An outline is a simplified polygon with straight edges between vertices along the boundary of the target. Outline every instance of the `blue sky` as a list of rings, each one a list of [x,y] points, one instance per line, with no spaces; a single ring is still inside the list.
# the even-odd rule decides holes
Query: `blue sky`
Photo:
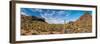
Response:
[[[46,9],[32,8],[21,8],[21,15],[32,16],[42,17],[46,19],[46,23],[47,22],[50,24],[63,24],[65,19],[66,23],[68,23],[70,21],[75,21],[80,18],[80,16],[84,15],[85,12],[89,12],[90,16],[92,13],[92,11],[88,11],[78,10],[68,10],[54,9]]]

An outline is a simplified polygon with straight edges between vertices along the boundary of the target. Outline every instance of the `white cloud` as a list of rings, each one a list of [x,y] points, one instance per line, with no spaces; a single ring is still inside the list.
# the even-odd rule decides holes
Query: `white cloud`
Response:
[[[65,22],[62,20],[57,20],[53,19],[51,20],[46,20],[46,22],[48,22],[50,24],[63,24]]]
[[[69,14],[66,14],[66,16],[69,16]]]
[[[51,18],[50,19],[46,19],[46,23],[47,22],[50,24],[64,24],[64,20],[67,24],[69,21],[77,21],[74,19],[65,20],[61,19]]]
[[[51,10],[48,10],[44,13],[42,13],[42,10],[38,9],[35,9],[35,11],[37,11],[41,12],[40,14],[44,19],[45,17],[46,22],[48,22],[50,24],[63,24],[64,22],[64,18],[62,18],[58,17],[63,15],[63,17],[68,17],[70,15],[66,13],[68,12],[62,11],[52,11],[49,13],[47,13]],[[66,23],[68,23],[68,20],[66,20]],[[54,17],[54,15],[55,15],[55,16]]]
[[[64,18],[68,17],[70,14],[68,12],[64,11],[60,11],[56,12],[57,17],[58,16],[62,16]]]
[[[64,14],[65,11],[59,11],[56,13],[60,15]]]
[[[21,15],[29,16],[27,13],[23,12],[21,12]]]
[[[40,9],[30,9],[34,12],[42,12],[42,10]]]
[[[47,22],[50,24],[63,24],[64,23],[64,19],[60,18],[59,17],[59,16],[64,15],[64,17],[65,17],[69,16],[63,13],[66,13],[63,11],[55,12],[57,11],[53,11],[50,13],[45,13],[40,15],[46,19],[46,23]],[[55,16],[53,15],[57,14],[57,16]],[[67,20],[66,23],[68,22]]]
[[[79,17],[75,17],[77,18],[71,18],[70,21],[75,21],[79,19]]]

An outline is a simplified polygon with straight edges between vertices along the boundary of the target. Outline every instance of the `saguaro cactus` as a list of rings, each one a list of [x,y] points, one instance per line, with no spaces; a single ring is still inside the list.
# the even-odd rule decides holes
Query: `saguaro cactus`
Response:
[[[62,28],[61,30],[63,31],[60,33],[64,34],[66,26],[66,20],[64,20],[63,30]]]

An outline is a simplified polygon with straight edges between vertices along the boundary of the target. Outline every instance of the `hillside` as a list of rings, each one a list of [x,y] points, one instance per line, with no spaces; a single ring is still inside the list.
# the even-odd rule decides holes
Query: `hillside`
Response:
[[[29,16],[21,15],[21,22],[27,22],[38,21],[45,22],[45,19],[41,17],[31,16]]]
[[[35,16],[29,16],[21,15],[21,33],[22,35],[26,35],[37,34],[38,32],[37,33],[38,28],[40,30],[43,30],[39,28],[43,26],[45,26],[43,25],[48,24],[46,23],[44,18],[40,18]],[[43,27],[43,28],[44,28],[45,27]]]
[[[92,32],[92,16],[89,14],[84,14],[84,15],[79,18],[79,19],[74,22],[70,22],[68,23],[66,28],[68,31],[65,33],[87,33]],[[70,30],[68,30],[68,29],[69,29]]]

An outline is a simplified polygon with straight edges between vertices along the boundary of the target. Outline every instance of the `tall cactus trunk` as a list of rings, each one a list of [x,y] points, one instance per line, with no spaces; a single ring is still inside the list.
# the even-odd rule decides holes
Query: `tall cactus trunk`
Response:
[[[64,34],[65,30],[66,21],[64,20],[63,30],[62,28],[61,30],[61,34]]]

